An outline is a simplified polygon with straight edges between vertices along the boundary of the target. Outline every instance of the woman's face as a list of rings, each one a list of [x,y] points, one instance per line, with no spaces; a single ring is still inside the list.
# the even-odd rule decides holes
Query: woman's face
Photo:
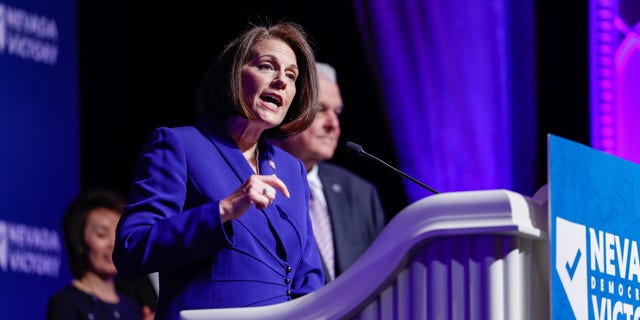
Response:
[[[112,276],[118,273],[112,259],[112,255],[114,247],[117,223],[121,215],[118,211],[102,208],[97,208],[88,213],[84,231],[84,240],[88,251],[87,255],[89,262],[91,271],[103,277]]]
[[[271,128],[280,124],[284,118],[296,93],[296,81],[298,74],[297,60],[294,52],[288,45],[280,40],[270,39],[259,42],[254,46],[252,58],[242,67],[243,96],[244,101],[248,106],[256,120],[265,124],[265,128]]]

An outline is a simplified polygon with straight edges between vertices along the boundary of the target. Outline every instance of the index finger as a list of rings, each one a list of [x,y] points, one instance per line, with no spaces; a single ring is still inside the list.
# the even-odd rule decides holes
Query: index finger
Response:
[[[290,194],[287,187],[283,181],[278,178],[275,174],[270,174],[272,175],[262,176],[264,177],[263,181],[268,184],[277,189],[281,191],[281,193],[287,197],[288,198],[290,198]]]

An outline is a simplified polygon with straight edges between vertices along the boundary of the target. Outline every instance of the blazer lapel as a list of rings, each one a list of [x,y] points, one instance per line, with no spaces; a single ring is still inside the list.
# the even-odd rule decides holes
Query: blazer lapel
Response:
[[[283,194],[276,190],[277,195],[273,203],[262,210],[273,228],[275,232],[275,236],[279,239],[276,241],[282,241],[282,238],[279,234],[286,228],[281,225],[286,222],[286,219],[282,219],[279,215],[278,204],[282,201],[287,201]],[[259,155],[259,166],[261,175],[266,175],[277,174],[277,168],[276,166],[277,160],[274,156],[274,151],[272,145],[268,144],[263,141],[259,143],[260,150]]]
[[[198,122],[198,126],[217,149],[235,174],[240,184],[241,184],[254,172],[233,140],[224,129],[223,124],[219,121],[208,118],[203,118]]]
[[[343,186],[339,180],[337,180],[333,177],[329,177],[323,169],[323,168],[320,164],[318,171],[319,178],[322,183],[323,187],[323,191],[327,204],[331,218],[331,223],[335,232],[337,226],[341,224],[341,219],[340,215],[335,215],[334,212],[339,212],[343,211],[346,206],[346,201],[343,190]]]
[[[221,122],[208,118],[204,118],[197,124],[212,143],[218,150],[238,179],[238,187],[254,173],[246,159],[233,140],[224,129]],[[268,175],[276,173],[275,160],[273,156],[273,148],[261,140],[258,145],[259,149],[259,166],[261,175]],[[267,219],[275,232],[273,235],[275,241],[281,241],[280,236],[278,234],[282,229],[280,225],[283,219],[276,218],[279,214],[276,206],[279,200],[282,196],[281,193],[271,205],[259,211],[251,210],[257,213],[261,211]],[[261,219],[243,219],[244,215],[238,219],[250,230],[256,231],[265,228],[260,223]],[[260,236],[255,239],[265,239]]]
[[[335,261],[335,271],[337,276],[344,271],[341,265],[341,255],[342,251],[339,249],[349,245],[345,241],[344,237],[351,231],[348,229],[350,224],[347,220],[347,217],[340,213],[344,213],[349,210],[347,200],[345,196],[344,187],[338,176],[329,176],[320,162],[318,169],[318,174],[323,186],[323,190],[329,211],[333,233]]]

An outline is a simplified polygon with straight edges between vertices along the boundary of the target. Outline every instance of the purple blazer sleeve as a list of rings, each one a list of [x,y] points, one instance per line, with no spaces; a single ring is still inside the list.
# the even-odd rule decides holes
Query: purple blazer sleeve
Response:
[[[207,308],[253,306],[284,302],[319,288],[324,282],[321,263],[314,239],[308,214],[309,196],[305,169],[301,161],[264,141],[260,143],[260,173],[275,174],[287,185],[292,197],[288,198],[278,192],[273,203],[262,211],[251,207],[242,217],[222,224],[219,212],[219,201],[237,189],[253,172],[240,151],[226,133],[211,122],[204,122],[196,126],[173,128],[158,128],[152,133],[143,147],[137,162],[130,191],[130,200],[119,223],[113,257],[118,270],[123,276],[134,279],[159,270],[161,288],[156,315],[159,319],[179,319],[179,310]]]
[[[213,254],[218,248],[230,244],[223,231],[218,208],[219,199],[183,211],[187,195],[187,164],[185,152],[182,148],[178,139],[169,129],[159,129],[154,132],[143,149],[137,165],[130,193],[130,201],[125,210],[125,216],[120,220],[118,242],[114,257],[118,265],[118,270],[126,276],[137,277],[162,269],[169,269],[189,261]]]

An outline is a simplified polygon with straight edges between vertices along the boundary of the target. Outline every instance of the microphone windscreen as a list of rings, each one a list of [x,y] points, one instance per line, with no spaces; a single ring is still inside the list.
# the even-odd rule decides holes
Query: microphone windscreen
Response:
[[[350,141],[347,141],[346,145],[345,146],[347,151],[352,154],[359,155],[363,152],[363,148],[360,145]]]

